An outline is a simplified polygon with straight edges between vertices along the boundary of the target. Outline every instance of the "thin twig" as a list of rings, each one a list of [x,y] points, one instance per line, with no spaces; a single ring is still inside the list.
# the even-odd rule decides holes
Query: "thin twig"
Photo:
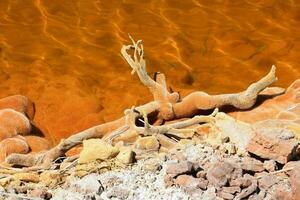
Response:
[[[283,169],[276,171],[268,173],[271,175],[274,175],[280,173],[290,171],[294,169],[295,168],[291,167],[289,168]],[[258,178],[256,179],[259,179],[263,177],[265,175],[261,175],[256,177]]]

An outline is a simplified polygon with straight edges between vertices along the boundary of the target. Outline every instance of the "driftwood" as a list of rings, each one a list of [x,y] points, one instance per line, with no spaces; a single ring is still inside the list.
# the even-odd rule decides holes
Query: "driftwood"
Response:
[[[184,128],[191,125],[201,123],[212,122],[217,110],[209,116],[202,116],[194,115],[200,110],[212,110],[223,106],[230,105],[238,109],[249,109],[255,104],[258,94],[277,80],[275,73],[276,67],[273,66],[268,74],[258,81],[252,84],[243,92],[232,94],[212,95],[202,92],[196,91],[183,98],[180,97],[179,93],[168,91],[165,76],[161,73],[156,73],[154,80],[147,74],[143,45],[141,40],[135,41],[130,37],[132,44],[122,46],[121,53],[132,69],[132,74],[136,72],[140,80],[150,91],[153,96],[153,101],[137,107],[129,109],[124,112],[125,116],[114,121],[95,126],[73,135],[68,138],[62,140],[59,144],[48,151],[35,154],[30,154],[26,155],[20,154],[12,154],[6,158],[6,162],[12,165],[24,166],[24,168],[15,171],[27,171],[43,169],[49,169],[55,159],[64,156],[65,152],[79,144],[84,140],[92,138],[103,138],[108,141],[112,142],[115,138],[128,133],[133,130],[142,135],[155,135],[160,142],[176,142],[165,135],[167,134],[180,137],[185,130]],[[168,125],[162,125],[166,121],[187,117],[192,119]],[[138,120],[143,122],[144,126],[142,127],[135,125]],[[149,116],[152,116],[152,124],[149,123]],[[133,50],[133,56],[128,52]]]

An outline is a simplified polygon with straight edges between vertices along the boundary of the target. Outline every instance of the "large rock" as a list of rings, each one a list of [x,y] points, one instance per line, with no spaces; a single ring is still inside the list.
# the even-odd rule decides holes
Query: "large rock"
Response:
[[[218,162],[214,164],[208,169],[206,177],[210,184],[211,184],[216,187],[221,187],[226,185],[230,179],[231,175],[234,170],[234,166],[231,164],[227,162]]]
[[[0,109],[3,109],[10,108],[14,110],[22,113],[32,120],[34,118],[35,110],[34,104],[26,97],[21,95],[12,95],[14,96],[10,96],[0,99]]]
[[[245,157],[243,158],[242,159],[241,168],[244,170],[254,172],[260,172],[264,171],[264,167],[262,162],[253,158],[249,157]]]
[[[120,148],[119,146],[119,151],[120,151],[116,158],[118,161],[124,164],[129,164],[133,162],[134,160],[134,152],[133,152],[131,147],[127,146],[121,146]]]
[[[300,185],[300,161],[291,161],[286,164],[283,169],[293,169],[289,171],[288,172],[288,173],[290,177],[290,181],[292,189],[292,199],[295,200],[296,200],[300,199],[300,189],[299,191]]]
[[[236,111],[229,114],[239,120],[244,121],[250,123],[271,119],[282,119],[297,123],[300,125],[300,79],[298,79],[288,88],[284,94],[279,95],[282,91],[277,88],[268,88],[259,96],[257,105],[255,108],[245,111]]]
[[[142,137],[138,139],[135,143],[135,148],[139,150],[151,150],[155,151],[159,149],[159,143],[157,139],[153,136],[149,136],[145,137]]]
[[[6,138],[12,137],[18,135],[26,135],[30,133],[31,129],[31,125],[29,119],[27,119],[25,115],[12,109],[4,109],[0,110],[0,141]]]
[[[115,157],[119,152],[118,148],[114,147],[100,139],[91,139],[83,141],[83,149],[80,154],[78,161],[79,165],[80,164],[91,162],[98,160],[106,160]]]
[[[174,177],[174,176],[178,176],[176,175],[187,173],[191,171],[193,166],[193,164],[192,163],[187,161],[182,161],[184,162],[175,163],[171,163],[167,164],[166,169],[166,174],[168,174]]]
[[[216,119],[216,125],[220,131],[221,133],[221,137],[228,137],[230,138],[230,142],[233,142],[241,151],[245,150],[247,145],[251,139],[255,134],[254,130],[253,129],[250,124],[245,123],[235,119],[226,114],[221,112],[217,114]]]
[[[291,136],[290,137],[288,133],[285,133],[285,129],[280,130],[276,129],[262,129],[252,138],[247,146],[247,151],[260,157],[266,159],[271,159],[283,164],[287,163],[290,160],[296,155],[296,153],[298,146],[298,141]]]
[[[176,178],[174,182],[175,182],[175,184],[181,187],[191,189],[189,190],[196,189],[202,187],[203,187],[203,185],[201,181],[201,179],[195,178],[193,176],[187,175],[183,174],[185,175],[180,175]]]

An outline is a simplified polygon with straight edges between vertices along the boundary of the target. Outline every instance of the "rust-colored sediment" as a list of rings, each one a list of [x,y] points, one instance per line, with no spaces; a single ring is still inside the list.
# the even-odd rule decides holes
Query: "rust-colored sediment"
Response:
[[[279,81],[277,85],[286,87],[300,75],[299,65],[300,41],[298,36],[300,32],[300,3],[296,1],[263,0],[259,1],[183,1],[179,0],[143,1],[106,1],[79,0],[62,2],[57,0],[17,1],[1,0],[0,8],[0,98],[15,94],[21,94],[27,96],[35,103],[36,113],[34,120],[36,124],[53,143],[62,138],[89,127],[122,116],[124,109],[151,100],[151,95],[140,83],[136,76],[130,76],[130,69],[120,55],[120,47],[128,40],[127,33],[131,33],[135,39],[143,38],[150,72],[160,71],[165,73],[171,86],[185,94],[193,90],[202,90],[214,94],[241,91],[268,71],[272,64],[277,64]]]

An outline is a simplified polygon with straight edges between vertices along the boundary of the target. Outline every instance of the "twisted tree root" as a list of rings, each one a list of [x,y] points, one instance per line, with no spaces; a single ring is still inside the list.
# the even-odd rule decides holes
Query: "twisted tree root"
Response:
[[[64,155],[66,151],[79,144],[84,140],[92,138],[101,138],[105,137],[106,140],[111,141],[116,137],[133,129],[143,135],[152,134],[156,134],[159,141],[167,145],[172,143],[173,140],[164,135],[166,133],[180,136],[180,128],[187,127],[188,124],[193,124],[203,122],[210,122],[213,116],[196,116],[191,119],[171,125],[155,126],[149,124],[147,116],[155,114],[156,120],[155,124],[159,125],[166,121],[188,117],[192,117],[200,110],[210,110],[227,105],[231,105],[239,109],[246,109],[250,108],[255,104],[258,94],[264,89],[269,86],[277,80],[275,75],[276,67],[272,66],[270,72],[264,77],[255,83],[251,84],[245,91],[234,94],[210,95],[206,93],[197,91],[190,94],[182,99],[180,99],[179,94],[175,92],[168,92],[166,81],[164,74],[158,73],[154,81],[147,73],[144,57],[144,51],[141,39],[136,42],[130,37],[133,44],[122,46],[121,53],[132,69],[132,73],[136,72],[140,80],[150,91],[153,95],[154,101],[135,108],[125,114],[125,116],[117,120],[92,127],[88,129],[73,135],[61,141],[59,144],[48,151],[37,154],[26,155],[20,154],[12,154],[6,158],[6,162],[12,165],[24,166],[29,168],[18,169],[18,172],[23,171],[43,169],[49,169],[55,159]],[[137,127],[134,120],[140,117],[144,117],[144,127]],[[131,49],[134,50],[133,57],[127,51]],[[130,123],[127,118],[129,114],[133,116]]]

